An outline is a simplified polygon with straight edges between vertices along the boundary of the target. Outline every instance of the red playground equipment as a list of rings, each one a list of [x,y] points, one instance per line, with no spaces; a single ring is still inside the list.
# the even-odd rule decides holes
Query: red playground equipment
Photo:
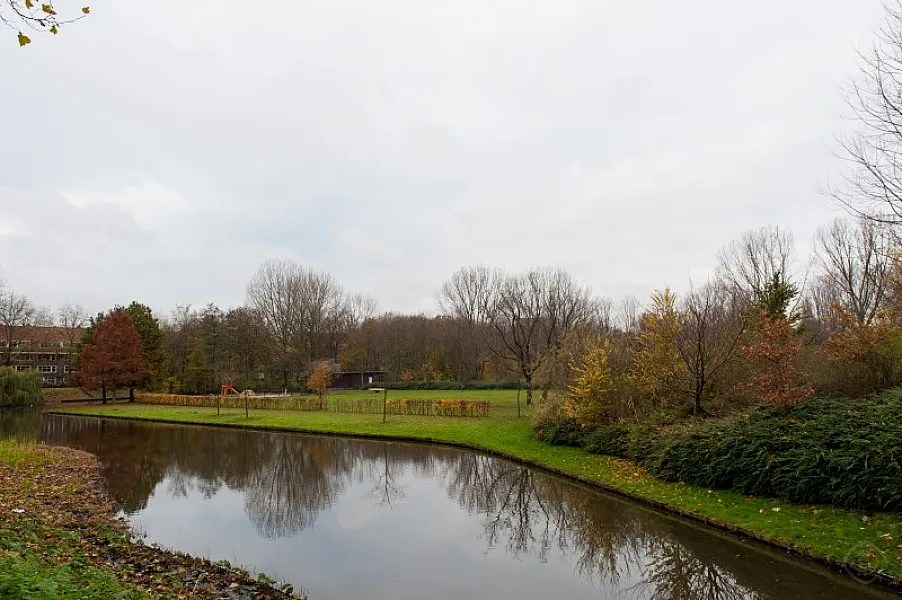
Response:
[[[240,396],[244,396],[245,400],[245,408],[246,418],[250,417],[249,416],[248,399],[248,394],[240,392],[231,385],[227,384],[223,384],[221,387],[221,394],[218,400],[217,405],[217,415],[220,415],[220,407],[224,399],[226,394],[230,392],[236,395]]]

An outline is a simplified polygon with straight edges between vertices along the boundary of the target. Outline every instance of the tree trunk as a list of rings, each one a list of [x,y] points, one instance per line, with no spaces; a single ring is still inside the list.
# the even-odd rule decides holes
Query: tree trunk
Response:
[[[693,413],[695,417],[706,413],[702,407],[702,401],[704,393],[704,382],[699,385],[698,384],[694,393],[694,400]]]
[[[129,391],[129,402],[134,402],[135,400],[135,388],[130,386]]]
[[[531,374],[529,375],[524,375],[525,382],[526,398],[525,402],[527,406],[532,405],[533,388],[532,383],[532,378]]]
[[[102,392],[102,403],[105,404],[107,403],[107,392],[106,387],[107,386],[103,385],[101,386]]]

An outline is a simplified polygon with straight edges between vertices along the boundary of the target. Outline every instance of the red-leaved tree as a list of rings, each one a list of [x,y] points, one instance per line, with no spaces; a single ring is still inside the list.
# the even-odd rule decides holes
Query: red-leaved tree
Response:
[[[107,390],[126,387],[132,388],[141,382],[147,375],[146,358],[143,354],[141,338],[126,310],[117,310],[99,322],[89,340],[83,345],[81,353],[80,372],[82,385],[90,390],[102,389],[104,404]]]
[[[751,343],[742,348],[742,353],[752,368],[751,377],[745,384],[739,386],[756,401],[777,406],[787,406],[807,401],[813,396],[814,391],[812,387],[803,382],[798,366],[798,357],[802,348],[802,343],[786,317],[772,318],[762,311],[758,319],[757,329],[753,333]]]

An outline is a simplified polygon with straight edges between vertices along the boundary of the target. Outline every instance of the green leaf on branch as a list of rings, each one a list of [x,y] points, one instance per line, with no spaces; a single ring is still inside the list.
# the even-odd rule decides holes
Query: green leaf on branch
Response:
[[[83,6],[81,10],[83,14],[87,15],[88,14],[90,13],[90,7],[86,6]]]
[[[31,43],[31,39],[27,36],[19,32],[18,35],[18,40],[20,47],[24,46],[30,43]]]
[[[31,9],[34,7],[34,2],[33,4],[32,0],[25,0],[25,4],[26,8]]]

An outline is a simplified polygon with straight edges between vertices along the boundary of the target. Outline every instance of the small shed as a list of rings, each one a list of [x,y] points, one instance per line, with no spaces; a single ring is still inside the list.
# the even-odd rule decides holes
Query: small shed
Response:
[[[377,384],[385,381],[386,371],[370,370],[364,370],[362,371],[339,371],[334,373],[331,389],[365,389]]]

